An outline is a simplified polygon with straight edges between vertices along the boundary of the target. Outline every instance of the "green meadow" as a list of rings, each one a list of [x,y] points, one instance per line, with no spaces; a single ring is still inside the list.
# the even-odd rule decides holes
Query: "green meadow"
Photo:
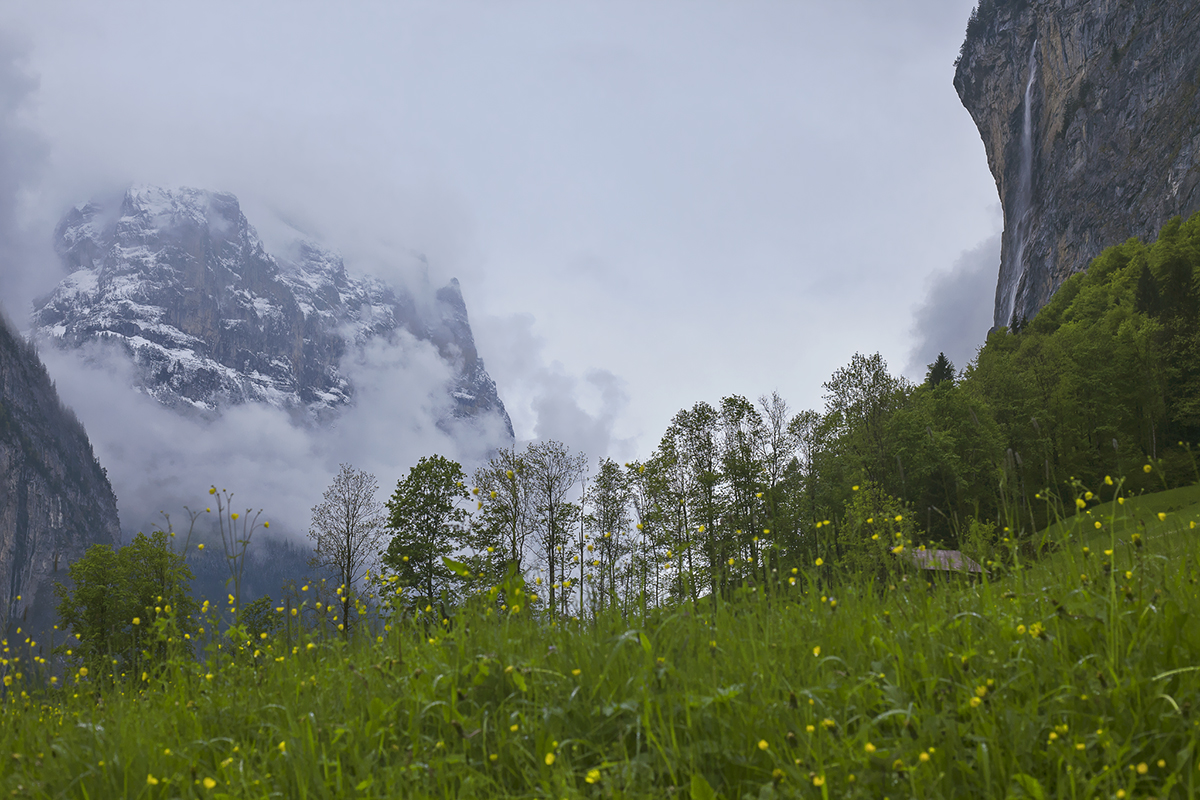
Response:
[[[614,798],[635,797],[1092,798],[1195,797],[1200,785],[1200,660],[1200,485],[1119,500],[1118,484],[1078,495],[1084,508],[1042,532],[1043,556],[1006,558],[981,579],[921,571],[894,557],[885,575],[857,576],[814,564],[722,597],[627,614],[607,610],[584,622],[557,620],[521,608],[529,591],[517,577],[498,587],[510,604],[502,609],[485,593],[439,620],[431,611],[365,618],[350,635],[327,626],[291,627],[254,639],[241,627],[219,628],[215,607],[199,610],[201,658],[182,653],[138,674],[108,675],[78,669],[50,685],[39,664],[10,665],[0,720],[0,790],[13,797],[491,797]],[[180,622],[166,609],[148,623],[159,641],[176,637]]]
[[[0,791],[15,797],[224,797],[853,798],[1195,798],[1200,780],[1200,488],[1195,446],[1200,434],[1200,213],[1168,221],[1152,245],[1129,239],[1066,281],[1039,315],[994,332],[964,371],[939,356],[919,386],[889,373],[881,354],[857,355],[823,384],[825,408],[794,413],[777,393],[753,403],[737,395],[679,411],[649,457],[622,465],[602,458],[577,503],[568,498],[585,474],[586,459],[553,440],[499,452],[471,477],[441,455],[420,459],[389,500],[382,574],[363,582],[350,552],[364,543],[318,536],[315,554],[342,579],[287,588],[285,600],[240,603],[247,545],[259,516],[233,513],[228,494],[211,487],[230,573],[229,604],[194,601],[186,558],[204,543],[172,549],[173,531],[138,537],[119,551],[98,546],[69,567],[76,587],[61,597],[56,642],[11,636],[0,655]],[[985,568],[973,575],[920,570],[913,554],[923,548],[959,551]],[[375,478],[343,466],[343,495],[374,502]],[[350,520],[313,512],[315,529],[351,530]]]

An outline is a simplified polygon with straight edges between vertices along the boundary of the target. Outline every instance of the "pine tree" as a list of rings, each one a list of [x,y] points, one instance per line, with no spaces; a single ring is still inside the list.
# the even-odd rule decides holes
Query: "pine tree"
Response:
[[[925,384],[931,388],[945,381],[953,382],[955,378],[955,370],[954,366],[945,355],[942,351],[933,363],[929,364]]]

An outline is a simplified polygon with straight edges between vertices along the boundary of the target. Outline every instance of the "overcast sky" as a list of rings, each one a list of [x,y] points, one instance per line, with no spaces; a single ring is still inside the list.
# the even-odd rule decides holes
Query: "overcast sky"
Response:
[[[840,2],[654,2],[138,3],[27,3],[1,7],[0,235],[26,246],[0,268],[3,307],[24,328],[29,299],[62,277],[49,251],[50,232],[63,209],[96,193],[133,182],[200,187],[237,193],[252,224],[269,213],[298,223],[344,254],[349,267],[387,274],[409,249],[426,254],[436,279],[460,278],[478,345],[521,438],[558,438],[595,456],[644,457],[653,449],[673,413],[698,401],[779,391],[796,410],[821,407],[821,383],[856,352],[881,352],[893,368],[917,380],[940,349],[964,367],[989,327],[999,255],[1000,208],[979,135],[952,87],[953,65],[974,0],[867,0]]]

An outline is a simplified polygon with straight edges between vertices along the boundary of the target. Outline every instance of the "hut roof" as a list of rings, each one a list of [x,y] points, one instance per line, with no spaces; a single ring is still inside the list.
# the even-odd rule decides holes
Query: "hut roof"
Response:
[[[910,550],[907,554],[914,565],[922,569],[975,573],[982,573],[983,569],[978,563],[956,550],[927,550]]]

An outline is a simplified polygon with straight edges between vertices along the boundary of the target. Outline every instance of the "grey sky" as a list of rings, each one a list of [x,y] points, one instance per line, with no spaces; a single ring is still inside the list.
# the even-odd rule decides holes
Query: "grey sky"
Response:
[[[916,309],[913,332],[915,339],[905,373],[923,379],[928,366],[943,352],[959,371],[974,359],[992,321],[1002,236],[998,232],[963,254],[950,269],[930,277],[928,294],[922,305]]]
[[[275,214],[317,233],[352,265],[387,276],[404,269],[406,249],[427,253],[435,279],[460,278],[478,344],[521,438],[555,436],[594,458],[606,450],[619,459],[648,455],[674,412],[696,401],[779,391],[795,409],[820,406],[821,383],[856,351],[881,351],[894,369],[923,377],[922,348],[970,353],[983,339],[988,321],[933,324],[946,273],[999,228],[996,194],[977,132],[952,87],[953,64],[974,0],[707,3],[635,2],[225,3],[32,3],[0,9],[0,28],[25,49],[24,71],[38,81],[19,120],[42,137],[46,154],[19,205],[20,230],[43,243],[62,209],[100,190],[139,181],[236,192],[253,224]],[[30,295],[58,280],[47,254],[27,253],[19,281],[6,277],[4,307],[20,321]],[[980,287],[987,306],[994,293],[994,275]]]

